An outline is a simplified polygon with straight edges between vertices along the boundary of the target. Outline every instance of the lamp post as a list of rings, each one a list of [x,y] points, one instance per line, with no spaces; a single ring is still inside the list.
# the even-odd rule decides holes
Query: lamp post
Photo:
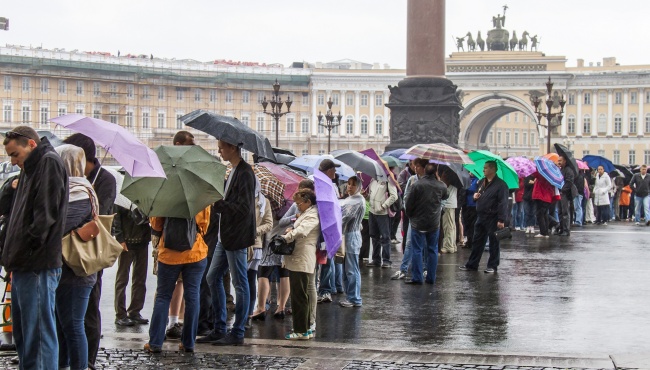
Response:
[[[269,103],[265,96],[261,103],[263,108],[263,113],[270,115],[274,119],[275,123],[275,143],[276,147],[279,147],[279,119],[284,115],[290,113],[290,108],[293,102],[288,95],[286,102],[282,102],[280,95],[280,85],[277,79],[273,85],[273,94],[270,101],[271,107],[271,111],[267,112],[266,110]],[[287,111],[282,113],[282,106],[286,103]]]
[[[543,101],[537,96],[532,97],[532,103],[535,109],[535,113],[538,120],[537,125],[547,129],[547,153],[551,153],[551,139],[552,129],[561,125],[564,112],[564,107],[566,103],[564,96],[556,93],[557,96],[553,97],[553,85],[550,76],[547,83],[546,82],[547,94],[545,104],[547,108],[545,114],[540,107],[540,103]],[[553,113],[552,110],[557,108],[558,104],[561,111]],[[546,126],[541,123],[544,116],[547,120]],[[551,122],[555,117],[556,123]]]
[[[342,116],[339,111],[338,117],[334,115],[331,109],[333,103],[330,96],[327,103],[328,109],[325,116],[323,116],[320,111],[317,117],[319,126],[322,126],[328,130],[328,153],[332,152],[331,151],[331,130],[336,127],[340,126],[340,121],[341,123]],[[325,124],[322,123],[323,117],[325,118],[326,122]],[[334,121],[335,117],[337,120],[335,124]]]

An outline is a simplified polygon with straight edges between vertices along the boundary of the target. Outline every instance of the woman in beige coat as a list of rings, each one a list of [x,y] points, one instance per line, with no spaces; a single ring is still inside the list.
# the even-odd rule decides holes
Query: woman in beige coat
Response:
[[[290,271],[290,278],[291,300],[293,320],[293,332],[288,334],[284,337],[289,340],[303,340],[310,339],[313,335],[309,329],[310,325],[309,321],[312,305],[308,291],[309,280],[313,279],[314,269],[316,262],[316,247],[320,233],[320,222],[316,205],[316,194],[312,191],[305,188],[295,193],[293,198],[299,212],[293,228],[287,229],[287,233],[283,237],[288,243],[295,242],[295,248],[292,254],[284,257],[285,268]]]

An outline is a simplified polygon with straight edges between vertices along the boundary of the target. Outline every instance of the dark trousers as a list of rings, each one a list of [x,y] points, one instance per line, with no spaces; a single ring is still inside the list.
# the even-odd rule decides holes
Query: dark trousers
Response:
[[[600,223],[605,223],[610,220],[610,206],[608,205],[600,205],[596,207],[598,208],[597,222]]]
[[[390,218],[391,228],[390,234],[390,238],[391,240],[396,239],[397,233],[401,219],[401,211],[395,214],[395,216]]]
[[[623,220],[629,219],[631,215],[632,214],[628,212],[629,210],[629,206],[620,205],[620,218]]]
[[[568,196],[562,193],[560,201],[560,227],[562,232],[569,233],[570,231],[570,224],[571,220],[570,218],[572,199]]]
[[[255,305],[257,294],[257,279],[258,271],[249,269],[247,272],[247,276],[249,287],[249,315],[252,315],[255,309]]]
[[[405,250],[407,239],[408,228],[410,224],[410,221],[405,212],[402,212],[403,216],[402,217],[402,235],[403,237],[401,245],[402,245],[402,252],[406,251]]]
[[[466,247],[471,248],[473,244],[474,232],[474,227],[477,218],[476,207],[471,207],[465,206],[462,210],[462,215],[464,230],[464,232],[467,237]]]
[[[372,261],[381,264],[382,262],[390,264],[390,240],[389,236],[390,230],[390,220],[388,215],[377,215],[370,213],[369,218],[369,226],[370,236],[372,240],[373,251],[372,252]]]
[[[102,283],[103,270],[97,271],[97,281],[92,290],[89,298],[87,310],[85,316],[84,324],[88,343],[88,366],[93,370],[96,361],[101,337],[101,317],[100,306]]]
[[[209,254],[207,260],[207,264],[201,280],[200,289],[200,296],[199,305],[200,303],[199,315],[198,332],[205,330],[211,330],[214,326],[212,311],[212,307],[211,302],[212,302],[210,290],[207,281],[207,275],[212,259],[212,254]]]
[[[302,334],[307,332],[309,329],[309,321],[311,313],[311,303],[309,298],[308,287],[310,277],[310,273],[290,271],[290,283],[291,295],[292,317],[294,332]]]
[[[369,258],[370,243],[369,220],[363,218],[362,223],[362,228],[361,233],[362,239],[362,243],[359,256],[360,262],[361,267],[364,258]]]
[[[147,246],[140,246],[121,253],[118,260],[118,269],[116,274],[115,289],[115,297],[114,301],[116,317],[118,319],[122,319],[126,317],[135,317],[139,316],[145,302],[146,290],[146,282],[147,276],[149,255]],[[131,294],[131,298],[129,306],[127,311],[126,304],[126,290],[129,280],[129,274],[132,269]]]
[[[551,204],[540,200],[535,200],[536,213],[537,217],[537,222],[539,226],[540,230],[540,234],[545,236],[549,234],[549,208]]]
[[[497,229],[497,223],[498,221],[495,216],[487,216],[478,214],[474,229],[474,236],[471,254],[467,263],[466,262],[466,267],[473,269],[478,269],[486,242],[489,237],[489,257],[487,267],[497,270],[500,260],[500,250],[499,241],[494,234]]]

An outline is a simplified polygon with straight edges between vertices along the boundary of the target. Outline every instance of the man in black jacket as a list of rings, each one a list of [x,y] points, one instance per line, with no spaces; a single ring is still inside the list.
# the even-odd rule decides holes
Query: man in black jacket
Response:
[[[412,257],[411,262],[412,278],[405,281],[406,284],[423,284],[422,255],[425,246],[428,252],[426,283],[431,284],[435,283],[438,260],[438,238],[440,230],[441,201],[448,198],[447,187],[437,177],[437,165],[427,164],[425,168],[425,175],[413,184],[406,201],[406,213],[410,219]]]
[[[254,206],[255,177],[252,167],[241,158],[241,148],[221,140],[218,143],[219,153],[223,160],[231,163],[232,169],[226,182],[225,187],[224,199],[217,201],[212,209],[220,214],[220,223],[218,240],[207,276],[211,294],[214,314],[214,330],[206,336],[198,339],[197,343],[212,343],[216,345],[239,345],[244,343],[245,324],[248,318],[249,290],[247,275],[247,248],[255,244],[256,232],[255,205]],[[227,334],[227,313],[225,293],[223,279],[229,267],[231,278],[236,294],[235,319],[231,331]]]
[[[635,212],[635,221],[636,225],[640,225],[641,213],[641,208],[643,206],[646,223],[646,225],[650,225],[650,177],[647,173],[647,168],[646,164],[642,164],[640,169],[640,173],[634,174],[630,183],[630,186],[634,192]]]
[[[85,175],[87,179],[92,185],[97,195],[100,215],[108,215],[113,213],[113,207],[116,196],[116,181],[112,174],[107,171],[103,170],[99,162],[96,157],[96,147],[94,141],[86,135],[76,133],[65,139],[63,143],[74,145],[83,149],[86,158]],[[89,300],[84,322],[85,330],[88,342],[88,360],[89,368],[94,369],[101,337],[101,317],[100,306],[103,270],[97,271],[97,281],[92,290]]]
[[[561,197],[560,202],[561,207],[560,228],[556,233],[556,235],[565,236],[570,236],[570,206],[574,195],[577,195],[577,189],[575,185],[575,181],[576,173],[569,163],[567,159],[564,155],[559,155],[558,164],[561,168],[561,172],[564,178],[564,185],[560,192]]]
[[[472,243],[472,251],[468,261],[465,265],[460,266],[461,270],[477,271],[484,249],[487,240],[489,237],[489,251],[490,255],[485,273],[493,273],[497,272],[500,259],[499,241],[495,235],[495,231],[503,228],[508,217],[508,196],[509,190],[507,184],[496,175],[497,165],[495,161],[489,161],[485,163],[483,171],[485,178],[479,182],[479,187],[474,196],[476,203],[477,220],[475,224],[474,237]]]
[[[8,226],[5,246],[2,254],[2,258],[5,269],[12,274],[12,303],[13,337],[17,350],[21,367],[27,369],[58,368],[58,347],[55,313],[55,293],[61,275],[62,259],[62,240],[68,205],[68,178],[62,161],[47,139],[39,140],[38,134],[31,128],[26,126],[19,126],[5,134],[4,146],[7,153],[11,158],[12,165],[18,165],[21,169]]]

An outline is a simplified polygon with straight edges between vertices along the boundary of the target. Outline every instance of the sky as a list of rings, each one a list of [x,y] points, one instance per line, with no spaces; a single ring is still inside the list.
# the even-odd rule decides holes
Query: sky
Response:
[[[3,0],[0,15],[10,19],[10,31],[0,31],[0,43],[84,51],[99,51],[126,54],[152,54],[156,57],[210,61],[218,59],[288,64],[298,61],[328,62],[347,58],[369,63],[389,64],[393,68],[404,68],[406,64],[406,0],[336,0],[322,1],[288,0],[277,1],[247,0],[230,1],[218,0]],[[452,36],[463,36],[470,30],[474,38],[479,29],[485,39],[488,30],[492,28],[492,17],[503,13],[503,5],[507,4],[505,28],[519,36],[526,30],[540,39],[539,50],[547,55],[564,56],[568,59],[567,66],[575,66],[578,58],[584,59],[586,63],[602,61],[602,57],[616,57],[619,64],[626,65],[650,64],[650,50],[647,46],[647,18],[650,8],[650,0],[620,0],[615,2],[600,0],[447,0],[446,5],[446,55],[456,50]]]

